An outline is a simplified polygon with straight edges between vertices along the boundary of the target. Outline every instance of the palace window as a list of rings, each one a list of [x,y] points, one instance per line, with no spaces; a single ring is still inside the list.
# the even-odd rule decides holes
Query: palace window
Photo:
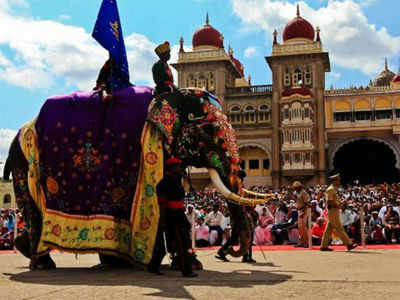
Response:
[[[284,109],[284,115],[283,113],[284,119],[289,119],[289,109],[287,108]]]
[[[253,106],[247,106],[245,109],[245,118],[244,116],[245,123],[255,123],[255,110]]]
[[[287,153],[284,154],[284,159],[285,163],[290,163],[290,155]]]
[[[270,168],[270,160],[268,159],[264,159],[263,162],[263,169],[265,170],[269,170]]]
[[[356,111],[355,114],[355,120],[358,121],[367,121],[371,120],[372,116],[372,112],[370,111]]]
[[[352,121],[352,112],[335,112],[334,115],[334,121],[337,122],[348,122]]]
[[[213,73],[209,73],[208,76],[208,90],[211,91],[215,90],[214,81],[214,77]]]
[[[302,85],[302,74],[301,70],[297,69],[296,69],[293,74],[293,85],[295,86]]]
[[[240,124],[242,119],[240,107],[236,106],[235,106],[231,108],[230,116],[229,114],[230,122],[233,124]]]
[[[269,107],[266,105],[261,105],[259,108],[259,121],[260,123],[264,123],[268,121],[269,119]]]
[[[400,119],[400,109],[396,109],[396,118],[399,119]]]
[[[246,169],[246,161],[245,160],[241,160],[240,163],[241,169],[244,170]]]
[[[376,120],[390,120],[394,117],[393,116],[392,110],[377,110],[375,113]]]
[[[11,202],[11,196],[10,194],[6,194],[5,196],[4,194],[3,200],[3,204],[10,204]]]
[[[286,68],[284,76],[284,85],[285,87],[289,87],[290,85],[290,74],[288,69]]]
[[[259,169],[259,160],[249,160],[249,168],[250,170],[254,170]]]
[[[200,74],[198,82],[198,86],[196,87],[207,90],[208,88],[207,84],[208,82],[207,78],[202,74]]]
[[[295,163],[300,163],[301,159],[301,157],[300,153],[295,153],[294,158]]]
[[[195,87],[197,86],[196,82],[196,78],[195,78],[194,74],[190,74],[189,77],[188,83],[188,87]]]
[[[311,154],[310,153],[306,153],[305,157],[305,161],[308,163],[311,162]]]
[[[310,118],[310,108],[308,107],[307,106],[304,110],[304,118],[308,118],[306,119]]]
[[[307,85],[311,85],[312,83],[311,71],[309,67],[307,67],[305,74],[305,84]]]

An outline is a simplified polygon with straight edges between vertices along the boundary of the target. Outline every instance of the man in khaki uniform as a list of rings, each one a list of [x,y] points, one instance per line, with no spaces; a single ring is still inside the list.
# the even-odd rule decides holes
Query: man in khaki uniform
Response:
[[[320,251],[330,251],[334,250],[328,247],[333,231],[343,242],[347,247],[349,251],[357,247],[357,244],[353,244],[346,233],[341,222],[340,217],[340,199],[338,195],[337,190],[340,185],[340,174],[338,174],[330,177],[332,184],[328,188],[326,192],[326,196],[328,212],[328,223],[323,236]]]
[[[296,191],[296,205],[298,213],[298,227],[300,238],[299,243],[295,247],[301,247],[308,248],[308,228],[307,230],[308,211],[307,209],[310,205],[310,197],[306,190],[303,187],[302,183],[296,180],[291,187]]]

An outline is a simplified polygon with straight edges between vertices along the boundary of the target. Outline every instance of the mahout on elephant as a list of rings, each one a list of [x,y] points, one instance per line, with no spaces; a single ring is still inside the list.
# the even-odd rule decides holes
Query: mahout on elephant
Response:
[[[52,249],[76,253],[99,253],[102,262],[114,264],[138,263],[146,265],[151,260],[159,221],[159,209],[155,185],[163,178],[166,160],[171,157],[181,159],[183,168],[191,166],[208,169],[212,181],[219,191],[226,197],[234,226],[240,241],[240,247],[237,251],[230,247],[227,253],[236,256],[242,256],[247,252],[250,242],[250,230],[241,205],[253,205],[264,201],[268,195],[259,195],[242,189],[238,174],[240,167],[235,132],[222,111],[219,99],[204,90],[196,89],[183,89],[178,92],[158,94],[154,97],[152,88],[140,86],[132,86],[113,93],[113,105],[102,103],[98,91],[81,92],[49,98],[44,104],[37,118],[22,127],[12,143],[4,172],[5,180],[11,172],[18,206],[21,210],[27,225],[25,232],[16,239],[16,246],[22,254],[29,258],[31,269],[47,269],[56,267],[49,254]],[[238,195],[241,192],[250,196],[246,198]]]

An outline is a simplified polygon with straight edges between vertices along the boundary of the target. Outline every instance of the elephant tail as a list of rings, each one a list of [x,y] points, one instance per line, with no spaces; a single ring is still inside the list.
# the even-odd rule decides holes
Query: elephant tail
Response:
[[[20,169],[27,172],[29,167],[27,162],[23,154],[19,144],[18,133],[14,138],[10,146],[9,153],[5,163],[3,174],[3,179],[6,180],[10,180],[10,175],[13,171],[15,169]]]
[[[12,166],[10,157],[8,157],[5,163],[4,169],[3,172],[3,179],[8,181],[9,179],[10,181],[11,168],[12,170],[11,164]]]

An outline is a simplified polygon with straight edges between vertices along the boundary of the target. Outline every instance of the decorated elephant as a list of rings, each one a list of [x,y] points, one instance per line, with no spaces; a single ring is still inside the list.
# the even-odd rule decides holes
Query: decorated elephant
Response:
[[[49,254],[52,249],[76,253],[98,253],[104,258],[114,258],[134,263],[147,264],[151,259],[158,223],[159,211],[155,186],[162,179],[165,159],[172,156],[179,158],[185,167],[194,166],[208,169],[212,181],[218,190],[226,197],[234,227],[240,238],[240,248],[236,251],[231,247],[229,254],[237,257],[245,254],[249,248],[250,230],[241,205],[252,205],[265,200],[255,199],[263,196],[243,190],[237,174],[240,168],[235,132],[222,111],[220,100],[207,92],[199,89],[183,89],[178,92],[162,94],[155,97],[151,88],[135,86],[114,93],[112,103],[104,103],[97,92],[77,92],[72,94],[52,97],[45,102],[37,118],[22,127],[13,141],[6,164],[4,178],[8,179],[11,171],[18,206],[22,212],[28,228],[16,241],[17,248],[30,259],[32,269],[46,269],[56,267]],[[250,194],[248,198],[238,195]]]

